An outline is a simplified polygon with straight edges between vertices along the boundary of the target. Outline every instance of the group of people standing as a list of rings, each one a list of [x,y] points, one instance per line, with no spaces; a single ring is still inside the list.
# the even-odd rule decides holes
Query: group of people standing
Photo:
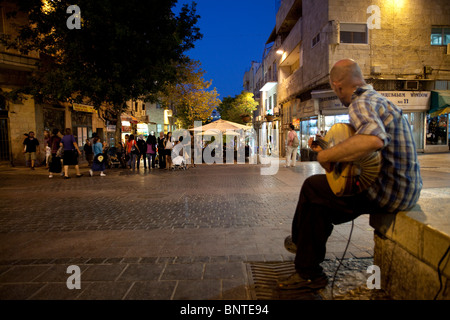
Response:
[[[164,132],[160,132],[160,135],[157,139],[152,133],[145,140],[143,135],[140,135],[136,138],[133,134],[129,135],[125,135],[125,139],[122,150],[125,150],[125,158],[127,167],[133,171],[140,168],[141,159],[142,161],[143,159],[144,169],[156,168],[156,161],[158,158],[158,163],[159,169],[166,169],[168,170],[172,168],[172,160],[171,153],[175,143],[172,138],[172,133],[168,132],[166,136]]]
[[[96,135],[91,141],[87,139],[82,151],[80,149],[70,128],[66,128],[63,135],[58,129],[54,129],[51,134],[47,130],[44,135],[46,155],[46,166],[49,171],[49,178],[53,178],[54,174],[59,174],[65,179],[70,179],[69,172],[69,167],[74,166],[77,179],[84,175],[80,172],[79,159],[83,151],[90,167],[89,174],[92,178],[98,171],[101,177],[107,176],[105,173],[107,158],[105,151],[107,147],[106,142],[102,142],[100,138]],[[143,135],[139,135],[137,138],[132,134],[125,136],[125,141],[118,146],[118,156],[123,155],[127,167],[133,171],[140,168],[141,160],[143,160],[144,168],[154,168],[158,165],[159,169],[165,169],[169,170],[173,167],[172,156],[172,150],[178,141],[173,141],[171,131],[166,135],[162,131],[157,139],[152,132],[145,140]],[[39,153],[39,142],[34,136],[34,132],[29,132],[23,143],[24,147],[24,153],[27,161],[31,161],[31,169],[34,170],[36,158]]]
[[[80,172],[79,163],[79,158],[82,153],[70,128],[66,128],[63,135],[58,129],[54,129],[51,134],[45,134],[46,166],[49,171],[49,178],[53,178],[53,174],[60,174],[66,179],[70,179],[69,172],[69,166],[74,166],[77,179],[84,175]],[[106,176],[104,173],[106,160],[102,157],[105,144],[102,144],[99,137],[94,137],[92,147],[94,161],[91,164],[90,175],[93,176],[93,172],[98,171],[100,172],[100,176]],[[34,139],[34,133],[30,132],[24,142],[24,151],[27,160],[31,160],[31,168],[34,169],[34,165],[36,158],[36,154],[39,154],[39,143],[35,137]]]

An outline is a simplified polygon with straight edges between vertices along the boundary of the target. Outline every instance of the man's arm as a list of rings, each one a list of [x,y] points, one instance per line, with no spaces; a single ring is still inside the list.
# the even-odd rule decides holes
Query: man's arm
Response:
[[[325,168],[330,167],[326,164],[332,163],[341,162],[350,162],[358,160],[365,156],[370,154],[384,147],[384,144],[382,140],[376,136],[370,135],[356,135],[345,140],[332,148],[321,151],[319,151],[317,159],[320,164]]]

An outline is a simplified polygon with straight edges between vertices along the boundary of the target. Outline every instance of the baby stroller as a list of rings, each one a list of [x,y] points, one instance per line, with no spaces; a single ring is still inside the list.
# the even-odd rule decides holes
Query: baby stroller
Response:
[[[121,163],[116,151],[117,151],[115,147],[114,147],[107,149],[106,153],[107,155],[107,167],[110,168],[114,167],[115,168],[119,168],[119,167]]]
[[[185,170],[187,169],[186,162],[183,156],[177,156],[172,160],[173,166],[173,170]]]

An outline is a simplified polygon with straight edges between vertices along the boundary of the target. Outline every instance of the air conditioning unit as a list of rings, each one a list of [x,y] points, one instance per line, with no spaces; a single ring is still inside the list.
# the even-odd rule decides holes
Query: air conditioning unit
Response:
[[[419,81],[405,81],[405,85],[404,89],[407,90],[411,90],[415,91],[419,90]]]

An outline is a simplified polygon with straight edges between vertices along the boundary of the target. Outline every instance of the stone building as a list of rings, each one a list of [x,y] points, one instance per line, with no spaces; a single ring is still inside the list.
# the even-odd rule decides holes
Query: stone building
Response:
[[[63,132],[65,128],[71,128],[73,133],[76,137],[79,147],[83,147],[86,141],[96,135],[111,146],[115,146],[115,134],[118,117],[111,113],[106,106],[102,106],[97,110],[88,102],[81,104],[63,102],[47,103],[38,103],[30,96],[23,96],[19,99],[12,100],[6,96],[13,90],[28,86],[27,78],[35,69],[40,57],[39,52],[31,52],[27,55],[0,45],[0,162],[9,163],[13,165],[24,165],[25,161],[23,153],[23,142],[27,133],[33,131],[41,145],[39,163],[43,162],[45,154],[44,143],[44,130],[51,131],[56,128]],[[7,18],[8,13],[15,10],[14,2],[2,1],[0,8],[0,33],[14,35],[15,31],[14,24],[28,24],[28,19],[26,13],[20,12],[12,19]],[[141,101],[134,102],[130,100],[127,104],[127,109],[123,115],[122,119],[131,120],[130,126],[135,134],[139,132],[138,127],[145,128],[149,121],[145,109],[145,104]]]
[[[329,72],[336,61],[345,58],[352,58],[360,64],[367,82],[403,109],[413,128],[418,149],[422,152],[449,152],[448,108],[450,81],[450,4],[447,0],[413,1],[363,0],[344,1],[338,0],[282,0],[276,16],[275,35],[269,36],[278,55],[277,107],[280,111],[278,119],[281,123],[281,140],[285,138],[289,123],[295,124],[301,143],[299,149],[302,159],[311,159],[306,143],[311,135],[328,131],[335,122],[348,122],[348,113],[331,90],[328,81]]]

